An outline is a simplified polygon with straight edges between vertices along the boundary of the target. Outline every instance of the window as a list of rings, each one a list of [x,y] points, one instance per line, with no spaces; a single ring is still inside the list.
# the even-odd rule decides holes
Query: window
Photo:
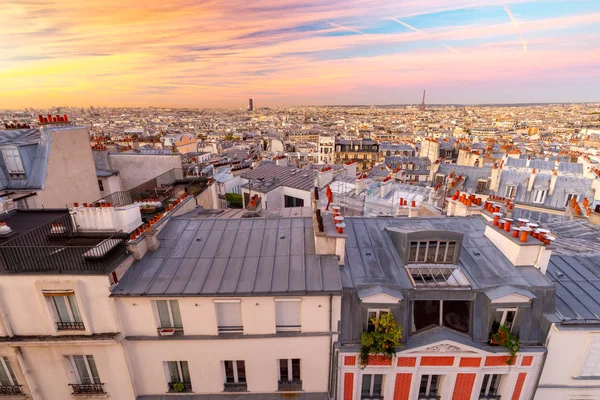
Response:
[[[389,313],[391,309],[368,309],[367,316],[367,331],[372,333],[375,329],[375,325],[373,323],[372,319],[377,319],[382,315],[380,314]]]
[[[414,165],[413,169],[416,171],[420,170],[420,166],[418,165]]]
[[[440,375],[422,375],[419,390],[419,395],[418,399],[420,400],[439,399],[440,397],[439,392],[441,377]]]
[[[275,299],[276,321],[276,332],[295,331],[301,331],[301,303],[299,299]]]
[[[580,376],[585,377],[596,377],[600,376],[600,336],[593,336],[585,352],[581,366],[580,372]]]
[[[507,186],[506,188],[505,197],[512,198],[514,198],[516,194],[516,186]]]
[[[380,374],[362,374],[361,396],[361,400],[379,400],[383,399],[383,385],[384,375]]]
[[[0,357],[0,395],[20,395],[22,394],[19,383],[16,378],[13,370],[7,357]]]
[[[184,390],[190,391],[192,387],[191,384],[191,380],[187,361],[166,361],[165,366],[167,371],[167,375],[169,391],[175,391],[174,385],[178,383],[184,383]]]
[[[302,391],[302,384],[300,372],[300,359],[281,359],[277,361],[279,365],[278,380],[278,391]]]
[[[238,300],[226,300],[222,301],[216,301],[215,303],[217,319],[218,331],[220,333],[228,333],[243,332],[243,327],[241,318],[240,301]]]
[[[179,305],[177,300],[157,300],[156,303],[159,319],[160,328],[172,328],[181,329],[183,328]]]
[[[536,189],[534,192],[533,202],[540,204],[545,202],[547,191],[544,189]]]
[[[3,146],[2,149],[2,153],[5,164],[10,178],[15,179],[25,179],[25,171],[21,159],[18,147],[14,146]]]
[[[91,355],[73,355],[69,356],[65,356],[65,361],[68,369],[71,373],[72,377],[72,381],[71,385],[73,390],[73,394],[85,394],[104,393],[101,380],[100,380],[94,357]]]
[[[485,194],[487,190],[488,181],[486,180],[479,180],[477,181],[476,194]]]
[[[54,314],[57,330],[83,330],[85,329],[75,296],[72,291],[64,291],[58,292],[46,291],[42,294],[50,301]]]
[[[103,184],[102,180],[98,179],[98,183],[99,189],[102,193],[104,190]]]
[[[480,391],[479,399],[494,399],[499,398],[498,394],[498,390],[501,377],[501,375],[497,374],[485,374]]]
[[[438,326],[443,326],[461,332],[466,333],[470,333],[470,301],[461,301],[447,300],[443,301],[435,300],[416,300],[413,305],[413,332],[423,331]]]
[[[245,362],[240,360],[234,361],[223,361],[224,375],[224,391],[245,391],[247,386],[246,380],[245,367]]]
[[[410,242],[410,246],[408,258],[408,263],[455,263],[456,249],[457,249],[456,242],[436,241],[422,241],[416,242]]]
[[[508,329],[512,331],[517,311],[517,308],[500,308],[495,310],[494,315],[494,320],[492,326],[492,334],[497,332],[500,326],[503,325],[507,327]]]
[[[425,265],[420,267],[412,266],[406,267],[406,269],[410,275],[414,287],[470,287],[470,284],[468,280],[460,270],[460,269],[454,266],[429,266]]]
[[[436,174],[435,179],[435,183],[438,184],[443,184],[444,182],[445,176],[441,174]]]
[[[565,207],[568,207],[571,202],[573,198],[577,201],[578,199],[578,195],[576,194],[571,193],[567,194],[566,202],[565,203]]]
[[[294,207],[304,207],[304,200],[302,199],[290,196],[284,195],[284,201],[285,205],[284,206],[285,208]]]

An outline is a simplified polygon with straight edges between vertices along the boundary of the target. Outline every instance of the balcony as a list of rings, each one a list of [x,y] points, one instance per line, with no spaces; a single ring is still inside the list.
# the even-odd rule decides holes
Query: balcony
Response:
[[[247,383],[224,383],[224,392],[246,392],[247,390]]]
[[[23,395],[23,393],[21,389],[21,385],[4,385],[0,386],[0,396],[16,396]]]
[[[425,394],[419,394],[418,396],[418,400],[439,400],[442,398],[441,396],[434,393],[431,393],[427,395]]]
[[[73,391],[72,395],[75,396],[98,395],[102,395],[106,394],[103,388],[103,382],[98,384],[72,384],[68,385],[71,386]]]
[[[494,394],[489,394],[487,395],[481,395],[479,396],[479,400],[500,400],[502,396]]]
[[[168,382],[169,392],[192,392],[192,386],[191,382]],[[174,386],[178,384],[183,384],[184,389],[182,390],[176,390]]]
[[[83,322],[56,322],[57,326],[57,330],[61,331],[64,330],[85,330],[85,327]]]
[[[302,391],[302,381],[300,380],[296,380],[292,381],[278,381],[278,391],[292,392],[295,391]]]

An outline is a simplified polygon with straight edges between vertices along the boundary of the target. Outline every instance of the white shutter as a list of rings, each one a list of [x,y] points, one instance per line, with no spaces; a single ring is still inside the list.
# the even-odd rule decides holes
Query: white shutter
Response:
[[[22,164],[19,153],[18,148],[13,146],[9,146],[2,149],[3,156],[8,172],[13,174],[24,173],[23,165]]]
[[[300,330],[301,324],[301,301],[289,301],[275,300],[276,316],[276,326],[278,331],[285,330]]]
[[[584,356],[584,359],[582,363],[580,374],[582,376],[600,376],[600,337],[593,337],[589,346]]]
[[[241,315],[240,304],[239,302],[217,302],[215,303],[217,318],[217,323],[220,330],[224,330],[220,328],[232,328],[236,327],[241,329],[242,325]]]

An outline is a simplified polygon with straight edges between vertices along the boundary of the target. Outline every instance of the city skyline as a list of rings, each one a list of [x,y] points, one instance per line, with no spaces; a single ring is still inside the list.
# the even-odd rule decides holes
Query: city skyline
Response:
[[[399,1],[390,5],[373,1],[319,2],[312,0],[284,3],[271,0],[253,2],[225,1],[194,2],[177,0],[165,5],[136,2],[104,4],[81,3],[69,0],[58,3],[42,1],[8,1],[1,19],[0,38],[4,45],[0,51],[0,108],[67,106],[214,107],[243,108],[252,97],[257,107],[288,105],[358,105],[419,104],[423,89],[427,89],[427,104],[553,103],[595,102],[600,88],[600,53],[593,44],[600,42],[600,4],[593,1],[492,1],[456,0]]]

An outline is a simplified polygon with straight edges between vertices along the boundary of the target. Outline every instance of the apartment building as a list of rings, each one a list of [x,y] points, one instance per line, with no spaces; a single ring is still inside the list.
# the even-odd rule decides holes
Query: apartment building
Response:
[[[550,251],[539,241],[520,242],[481,216],[444,218],[411,218],[407,219],[350,217],[345,218],[346,250],[343,270],[342,321],[337,361],[339,370],[337,398],[345,400],[372,399],[397,399],[410,400],[433,399],[449,400],[502,399],[524,400],[532,398],[539,378],[546,350],[544,344],[550,324],[543,316],[554,312],[554,285],[544,274]],[[396,348],[394,357],[371,353],[366,360],[361,360],[361,335],[372,330],[382,314],[391,313],[402,330],[401,347]],[[501,327],[520,339],[520,346],[512,358],[507,347],[493,345],[490,339]]]
[[[379,151],[379,143],[372,140],[364,139],[360,140],[337,140],[335,144],[335,160],[336,164],[345,163],[351,161],[357,161],[357,169],[360,171],[366,170],[371,168],[382,160],[382,157]]]
[[[317,151],[318,153],[318,164],[334,164],[334,154],[335,136],[331,135],[319,135]]]
[[[451,163],[455,164],[457,162],[459,153],[454,139],[447,139],[441,140],[429,138],[425,138],[422,142],[420,148],[419,156],[428,158],[432,163],[443,157],[443,163]]]
[[[326,400],[331,386],[332,346],[337,340],[337,328],[340,320],[341,284],[337,256],[320,251],[315,237],[310,208],[299,208],[281,215],[267,211],[254,218],[243,218],[243,211],[221,213],[193,212],[170,220],[158,236],[158,249],[133,264],[112,290],[112,297],[123,325],[123,333],[138,400],[159,399],[165,393],[196,393],[176,398],[200,399],[196,395],[218,395],[224,399],[235,398],[241,391],[246,399],[277,399],[291,396],[303,399]]]

